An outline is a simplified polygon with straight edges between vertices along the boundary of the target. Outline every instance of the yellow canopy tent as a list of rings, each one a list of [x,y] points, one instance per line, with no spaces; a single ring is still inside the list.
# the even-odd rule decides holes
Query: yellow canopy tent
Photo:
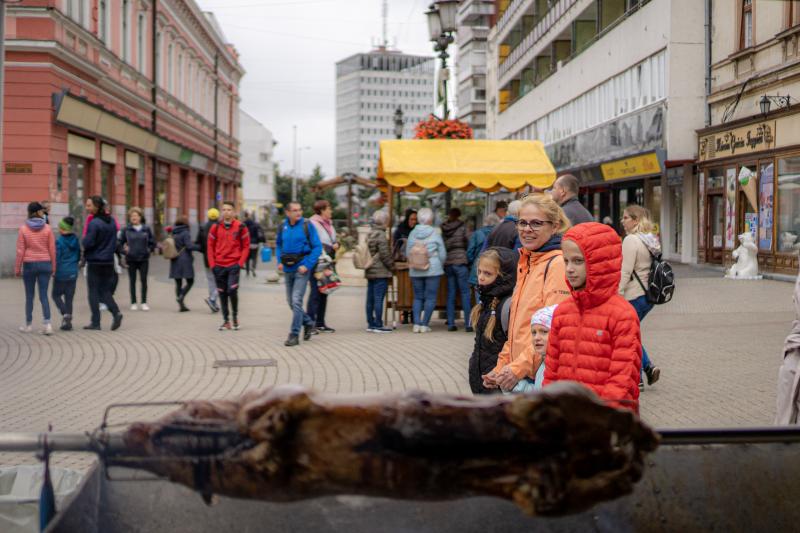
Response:
[[[377,175],[380,185],[386,184],[396,191],[418,192],[425,189],[441,192],[451,189],[469,191],[477,188],[487,192],[494,192],[502,188],[513,191],[529,186],[541,189],[551,186],[556,177],[556,172],[540,141],[427,139],[423,140],[386,140],[380,142],[380,156]]]

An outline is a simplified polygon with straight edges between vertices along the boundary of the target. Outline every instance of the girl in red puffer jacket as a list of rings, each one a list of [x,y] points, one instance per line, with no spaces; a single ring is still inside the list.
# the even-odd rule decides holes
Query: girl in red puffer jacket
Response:
[[[640,325],[636,312],[629,302],[617,294],[621,272],[622,255],[620,238],[611,227],[597,223],[584,223],[571,228],[563,237],[562,248],[567,281],[571,287],[572,298],[561,303],[553,316],[545,364],[544,386],[558,380],[570,380],[582,383],[610,404],[619,407],[626,407],[638,412],[639,378],[641,363]]]

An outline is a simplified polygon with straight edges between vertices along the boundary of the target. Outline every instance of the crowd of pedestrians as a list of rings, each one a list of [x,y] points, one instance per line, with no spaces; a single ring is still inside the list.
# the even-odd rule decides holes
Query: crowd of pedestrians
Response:
[[[495,211],[485,216],[481,227],[471,233],[458,208],[450,209],[439,228],[432,208],[408,209],[389,240],[389,215],[384,209],[374,213],[365,245],[364,275],[367,281],[365,309],[367,333],[388,333],[394,330],[383,321],[385,299],[400,262],[407,268],[414,299],[407,320],[415,333],[431,332],[431,321],[444,293],[447,331],[458,331],[457,310],[462,312],[463,330],[476,336],[467,374],[473,393],[519,393],[535,390],[553,381],[564,379],[580,381],[606,399],[634,409],[643,380],[654,385],[661,373],[641,344],[640,323],[653,307],[646,290],[653,257],[660,256],[660,246],[647,210],[631,204],[624,211],[621,222],[626,234],[623,241],[609,225],[596,223],[577,198],[578,182],[573,176],[561,176],[549,194],[535,193],[509,203],[498,202]],[[52,297],[62,318],[61,330],[72,330],[74,293],[82,267],[86,276],[91,319],[84,329],[101,329],[101,305],[111,313],[111,330],[120,328],[123,316],[114,297],[120,264],[128,269],[131,311],[148,310],[147,285],[150,258],[159,247],[170,263],[169,278],[174,280],[178,311],[187,312],[186,298],[195,283],[194,253],[201,253],[209,295],[204,299],[212,313],[222,312],[220,331],[240,329],[238,292],[241,271],[254,276],[259,245],[266,241],[262,228],[249,213],[240,221],[231,202],[210,210],[193,240],[186,215],[178,215],[165,241],[159,245],[140,208],[129,209],[126,224],[121,230],[102,198],[96,196],[87,201],[88,215],[81,240],[74,234],[75,220],[67,216],[58,223],[58,239],[50,228],[46,207],[33,201],[18,236],[16,271],[24,280],[26,298],[24,331],[30,333],[36,289],[42,309],[44,334],[53,334],[47,288],[53,277]],[[340,243],[332,221],[332,206],[324,199],[313,204],[314,215],[306,220],[299,202],[288,203],[276,240],[277,269],[282,273],[291,320],[285,346],[293,347],[317,334],[335,332],[325,321],[330,288],[317,273],[334,271]]]

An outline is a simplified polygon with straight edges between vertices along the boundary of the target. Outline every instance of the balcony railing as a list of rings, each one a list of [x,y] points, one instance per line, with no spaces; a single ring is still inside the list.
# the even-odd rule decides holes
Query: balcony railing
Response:
[[[500,65],[498,73],[501,78],[529,51],[578,0],[558,0],[547,12],[541,20],[536,24],[531,32],[522,39],[518,46],[514,48],[504,62]]]
[[[460,5],[457,16],[459,22],[475,17],[484,16],[491,16],[494,12],[494,4],[487,4],[480,0],[463,0]]]
[[[514,19],[515,15],[519,10],[523,4],[527,3],[530,0],[513,0],[501,17],[498,20],[496,24],[497,32],[498,35],[502,33],[506,26]]]

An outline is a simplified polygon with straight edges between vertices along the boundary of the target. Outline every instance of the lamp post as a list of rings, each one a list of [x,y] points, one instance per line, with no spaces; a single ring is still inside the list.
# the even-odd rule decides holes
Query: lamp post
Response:
[[[447,80],[449,76],[447,69],[447,60],[449,56],[447,52],[448,46],[454,42],[453,34],[456,30],[456,22],[459,0],[438,0],[429,6],[427,13],[430,40],[434,43],[434,51],[439,53],[438,57],[441,61],[441,73],[448,73],[442,80],[443,104],[443,120],[447,120],[449,115],[448,106]],[[445,194],[445,208],[449,212],[451,205],[452,194],[449,189]]]
[[[440,0],[430,5],[429,9],[426,13],[427,16],[430,40],[434,43],[434,51],[439,53],[438,57],[441,59],[441,71],[446,72],[448,55],[447,50],[448,46],[454,42],[453,34],[456,30],[456,18],[459,0]],[[443,118],[447,120],[449,113],[448,109],[447,82],[447,77],[442,80],[443,104]]]
[[[404,126],[404,117],[403,112],[401,106],[398,106],[394,113],[394,130],[395,136],[398,140],[402,139]],[[402,211],[401,204],[401,194],[399,190],[397,193],[396,212],[397,210],[398,221]]]

